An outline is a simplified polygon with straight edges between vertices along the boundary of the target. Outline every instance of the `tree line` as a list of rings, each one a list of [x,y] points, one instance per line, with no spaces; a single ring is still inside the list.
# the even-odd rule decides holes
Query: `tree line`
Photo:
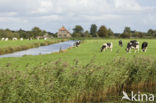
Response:
[[[0,29],[0,38],[7,38],[11,39],[15,37],[18,38],[30,39],[31,38],[37,38],[37,36],[50,35],[54,35],[52,33],[45,31],[47,30],[42,30],[38,27],[33,27],[35,28],[31,28],[33,29],[29,31],[26,31],[22,29],[18,30],[19,31],[15,31],[8,29]]]
[[[110,29],[112,28],[108,28],[104,25],[100,26],[99,30],[97,26],[95,25],[97,24],[92,24],[90,28],[90,31],[84,31],[83,27],[81,25],[77,25],[73,28],[73,32],[72,36],[75,37],[109,37],[107,38],[111,37],[115,37],[126,38],[136,37],[140,38],[147,37],[156,37],[156,30],[149,29],[147,32],[142,32],[134,30],[134,31],[130,29],[132,28],[128,27],[125,27],[123,32],[121,33],[115,33]]]
[[[98,28],[99,27],[95,24],[91,24],[89,32],[88,30],[84,30],[84,28],[80,25],[76,25],[73,29],[72,37],[74,38],[75,37],[94,37],[109,38],[114,37],[127,38],[136,37],[140,38],[149,37],[156,37],[156,30],[149,29],[147,32],[142,32],[133,30],[132,31],[130,27],[125,27],[122,33],[115,33],[110,29],[112,28],[108,28],[104,25],[103,25]],[[57,37],[57,33],[46,32],[48,31],[45,30],[41,30],[39,27],[35,27],[30,30],[31,31],[26,31],[22,29],[18,30],[19,31],[15,31],[8,29],[0,29],[0,38],[7,38],[12,39],[13,37],[20,38],[30,39],[31,38],[35,38],[39,36],[41,36],[48,35],[53,37]]]

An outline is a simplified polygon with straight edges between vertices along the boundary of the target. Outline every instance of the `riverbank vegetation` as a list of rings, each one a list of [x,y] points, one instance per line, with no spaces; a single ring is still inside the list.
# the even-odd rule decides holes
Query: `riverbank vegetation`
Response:
[[[111,61],[105,65],[98,65],[94,63],[94,59],[90,60],[88,64],[82,66],[77,64],[78,61],[74,61],[74,65],[71,65],[66,62],[59,60],[45,64],[41,64],[33,68],[27,68],[25,71],[11,70],[7,68],[1,68],[0,75],[0,101],[3,103],[25,102],[29,102],[46,103],[44,102],[53,103],[90,103],[94,102],[98,103],[107,102],[121,102],[122,92],[124,90],[128,92],[132,91],[132,90],[137,92],[138,90],[143,92],[156,94],[156,88],[155,90],[156,82],[155,74],[156,72],[156,60],[148,57],[135,57],[128,59],[123,57],[121,58],[115,59]]]

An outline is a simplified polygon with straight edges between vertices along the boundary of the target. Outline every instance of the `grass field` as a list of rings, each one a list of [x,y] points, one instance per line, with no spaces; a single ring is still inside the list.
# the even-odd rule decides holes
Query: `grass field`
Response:
[[[118,47],[118,39],[93,39],[91,40],[84,40],[80,47],[76,48],[69,49],[63,52],[58,53],[54,53],[46,55],[31,56],[25,56],[18,58],[0,58],[0,101],[4,103],[13,102],[23,102],[52,103],[98,103],[113,102],[119,103],[121,100],[122,90],[127,90],[125,91],[130,92],[131,90],[136,91],[146,92],[156,94],[156,88],[155,90],[156,82],[156,44],[156,39],[138,39],[140,46],[143,41],[148,41],[149,45],[146,53],[141,52],[137,53],[126,53],[125,49],[128,41],[131,41],[127,39],[123,40],[124,47]],[[101,45],[106,42],[113,42],[113,51],[111,52],[108,50],[104,52],[100,52]]]
[[[12,52],[24,50],[37,47],[42,46],[43,46],[59,42],[63,41],[60,39],[50,39],[48,40],[22,40],[24,41],[18,40],[14,40],[4,41],[0,41],[0,55],[3,54],[12,53]]]
[[[146,56],[154,58],[156,58],[156,48],[155,43],[156,45],[156,40],[150,40],[152,39],[144,40],[143,39],[137,40],[140,42],[140,46],[143,41],[146,41],[150,44],[146,53],[141,52],[141,49],[139,53],[134,53],[132,50],[132,53],[127,53],[125,50],[127,43],[127,42],[131,40],[124,39],[126,40],[123,40],[123,44],[124,46],[122,48],[118,46],[118,39],[112,40],[108,40],[110,39],[104,40],[100,39],[98,40],[85,40],[83,44],[78,48],[73,48],[70,50],[65,51],[67,52],[61,53],[55,53],[46,55],[30,56],[26,56],[19,58],[0,58],[0,65],[1,67],[5,67],[6,65],[10,65],[11,68],[18,69],[25,69],[25,66],[27,66],[31,68],[37,66],[38,64],[42,64],[46,63],[60,59],[70,64],[72,64],[76,61],[77,61],[79,65],[84,65],[88,63],[92,60],[96,63],[94,64],[100,64],[102,65],[112,61],[114,59],[122,57],[129,58],[133,57],[134,56]],[[113,42],[113,51],[111,52],[108,50],[104,52],[101,53],[100,50],[102,44],[106,42]]]

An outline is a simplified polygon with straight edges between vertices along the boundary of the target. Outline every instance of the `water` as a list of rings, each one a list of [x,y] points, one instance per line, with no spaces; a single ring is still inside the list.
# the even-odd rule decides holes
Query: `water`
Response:
[[[36,55],[45,54],[49,54],[54,52],[58,52],[60,49],[61,48],[63,50],[73,46],[73,44],[76,42],[72,40],[69,41],[63,42],[61,42],[56,44],[52,44],[47,46],[41,46],[37,48],[34,48],[22,51],[12,53],[8,54],[0,55],[0,58],[9,57],[22,57],[24,55]]]

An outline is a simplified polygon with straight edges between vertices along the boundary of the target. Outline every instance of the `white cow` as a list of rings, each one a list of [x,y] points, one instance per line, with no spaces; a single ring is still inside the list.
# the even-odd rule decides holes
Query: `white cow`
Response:
[[[47,38],[44,38],[44,40],[47,40]]]
[[[104,43],[101,48],[101,53],[104,49],[105,52],[106,49],[110,49],[112,52],[113,45],[112,41],[111,43]]]
[[[11,40],[17,40],[17,38],[15,37]]]
[[[21,41],[23,41],[23,38],[20,38]]]
[[[4,38],[0,39],[3,41],[6,39]]]
[[[8,41],[8,38],[5,38],[5,41]]]

